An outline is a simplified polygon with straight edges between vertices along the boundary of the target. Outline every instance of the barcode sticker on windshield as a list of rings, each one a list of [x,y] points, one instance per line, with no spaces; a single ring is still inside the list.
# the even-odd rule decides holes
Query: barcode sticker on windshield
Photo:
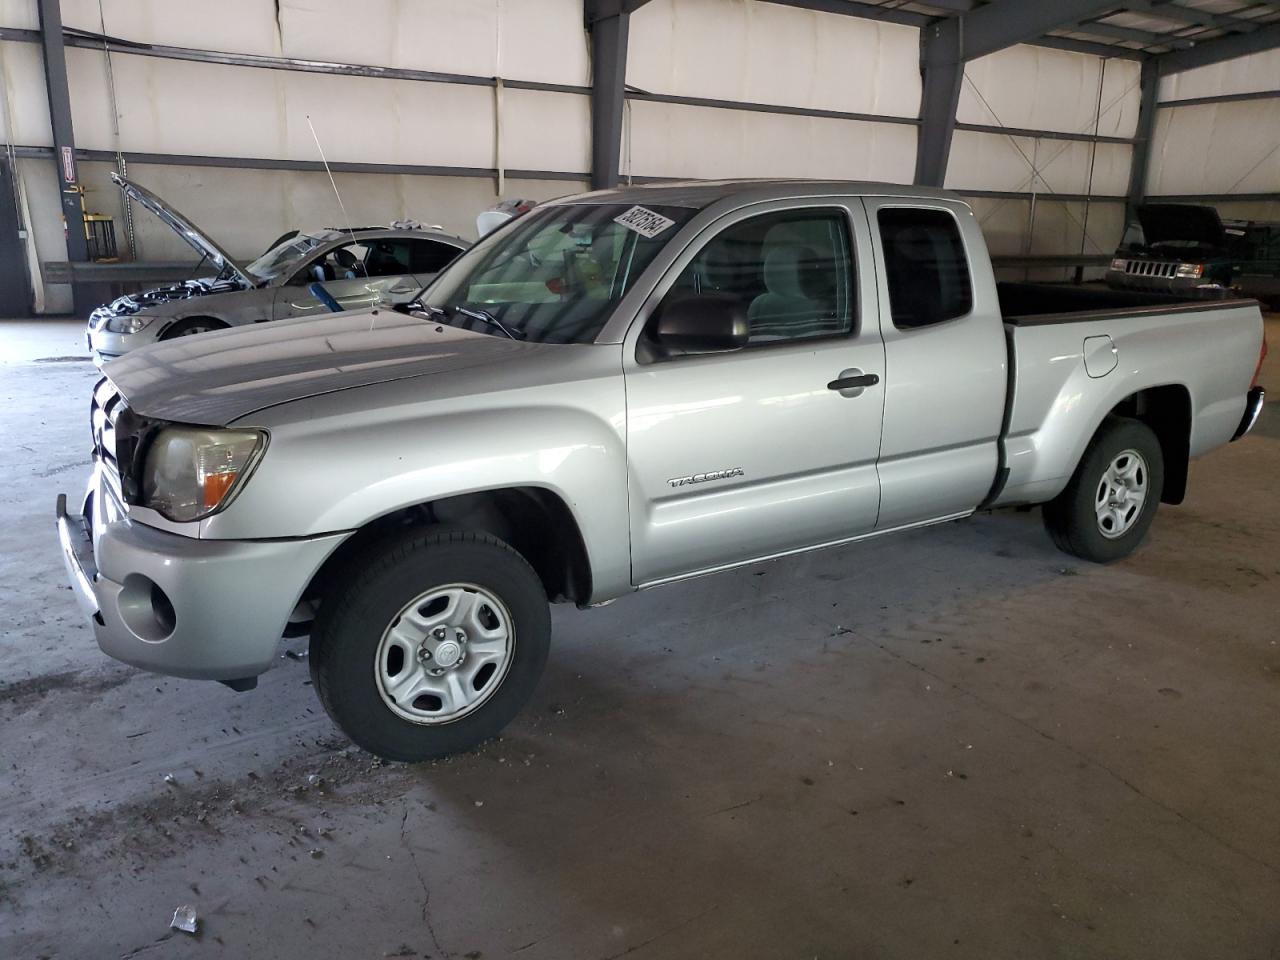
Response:
[[[637,205],[614,219],[614,221],[635,232],[647,238],[655,237],[674,225],[675,221],[665,217],[653,211]]]

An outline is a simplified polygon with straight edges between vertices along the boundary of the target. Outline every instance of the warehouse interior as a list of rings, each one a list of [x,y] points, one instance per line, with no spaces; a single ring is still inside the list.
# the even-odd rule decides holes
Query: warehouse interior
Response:
[[[119,295],[203,274],[184,239],[112,182],[122,176],[171,203],[243,264],[293,232],[411,221],[474,244],[480,214],[516,197],[533,206],[585,191],[723,180],[832,180],[946,189],[971,207],[999,280],[1101,285],[1142,204],[1206,206],[1226,223],[1280,224],[1280,1],[1221,0],[378,0],[355,6],[316,0],[0,0],[1,163],[0,447],[17,474],[0,503],[0,957],[520,957],[1274,957],[1280,949],[1280,756],[1280,501],[1280,410],[1268,399],[1250,434],[1190,463],[1185,502],[1162,509],[1141,549],[1114,564],[1092,564],[1054,550],[1036,509],[978,510],[955,523],[747,564],[579,610],[554,604],[550,662],[527,707],[500,735],[471,750],[421,764],[389,762],[351,743],[316,701],[306,634],[286,637],[255,691],[149,673],[105,657],[71,593],[54,524],[55,496],[79,497],[93,458],[85,419],[100,372],[85,347],[89,311]],[[1280,287],[1260,296],[1266,340],[1279,338]],[[1280,391],[1280,359],[1260,359],[1251,386]]]

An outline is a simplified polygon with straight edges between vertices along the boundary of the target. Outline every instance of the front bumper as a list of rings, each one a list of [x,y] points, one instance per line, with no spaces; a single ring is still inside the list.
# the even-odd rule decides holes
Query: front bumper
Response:
[[[1248,393],[1245,411],[1237,428],[1231,439],[1233,441],[1240,439],[1248,433],[1255,425],[1259,417],[1265,402],[1265,389],[1260,386],[1254,386]]]
[[[68,577],[79,604],[91,618],[98,646],[112,658],[157,673],[197,679],[236,680],[256,676],[269,668],[289,617],[314,572],[348,535],[344,533],[298,540],[252,541],[200,540],[166,532],[129,520],[100,465],[96,465],[81,515],[67,513],[65,494],[57,499],[57,527]]]

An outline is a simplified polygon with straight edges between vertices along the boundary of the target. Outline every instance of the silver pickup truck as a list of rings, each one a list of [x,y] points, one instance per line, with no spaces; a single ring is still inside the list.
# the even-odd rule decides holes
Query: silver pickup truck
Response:
[[[95,468],[79,514],[59,498],[58,525],[70,579],[106,654],[151,671],[250,688],[273,661],[281,635],[310,634],[310,667],[322,704],[353,741],[384,757],[415,761],[466,748],[500,731],[530,696],[550,650],[549,600],[593,606],[641,589],[761,560],[964,517],[980,509],[1039,503],[1056,545],[1088,561],[1111,562],[1134,550],[1161,504],[1183,500],[1189,460],[1248,432],[1263,403],[1256,376],[1264,346],[1260,308],[1252,301],[1187,302],[1102,289],[996,284],[978,224],[968,205],[946,192],[864,183],[757,182],[668,185],[582,195],[543,205],[480,241],[410,305],[232,330],[156,345],[107,364],[92,401]]]

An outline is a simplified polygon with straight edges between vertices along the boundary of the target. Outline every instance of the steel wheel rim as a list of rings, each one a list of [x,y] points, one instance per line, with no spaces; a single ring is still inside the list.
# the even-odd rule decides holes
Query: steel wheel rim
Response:
[[[1148,465],[1140,453],[1132,449],[1126,449],[1115,456],[1104,472],[1095,490],[1095,512],[1100,533],[1107,539],[1117,539],[1130,531],[1142,515],[1148,489]]]
[[[515,647],[515,628],[509,609],[494,593],[472,583],[456,583],[429,589],[405,605],[386,627],[378,645],[374,665],[375,682],[384,704],[400,718],[422,725],[436,725],[454,722],[474,712],[494,695],[509,671]]]

